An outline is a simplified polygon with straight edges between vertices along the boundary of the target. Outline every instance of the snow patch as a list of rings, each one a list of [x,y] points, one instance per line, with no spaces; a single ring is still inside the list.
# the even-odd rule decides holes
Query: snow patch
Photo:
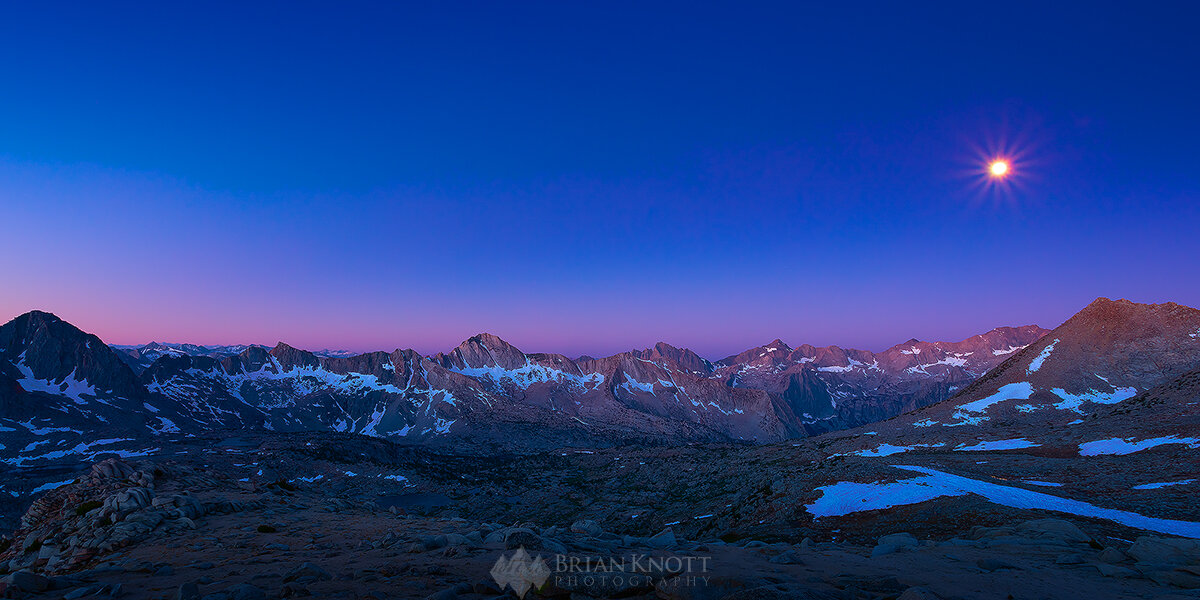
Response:
[[[1031,362],[1027,370],[1027,374],[1031,374],[1039,370],[1045,360],[1049,357],[1055,346],[1060,341],[1059,339],[1055,339],[1044,348]]]
[[[970,446],[965,446],[961,445],[953,450],[957,451],[987,451],[1008,450],[1035,447],[1040,445],[1022,438],[1016,438],[1010,439],[986,441]]]
[[[1185,537],[1200,538],[1200,523],[1156,518],[1125,511],[1100,507],[1080,501],[1035,491],[966,478],[919,466],[892,465],[897,468],[917,472],[925,475],[892,482],[859,483],[843,482],[817,488],[823,495],[805,508],[816,517],[840,516],[867,510],[874,510],[922,502],[940,497],[951,497],[976,494],[994,503],[1014,508],[1032,510],[1045,510],[1112,521],[1136,528]]]
[[[927,448],[940,447],[946,445],[943,443],[931,444],[916,444],[909,446],[899,446],[885,443],[874,449],[865,449],[851,452],[844,454],[839,454],[834,456],[883,457],[906,452],[919,448]]]
[[[27,392],[41,392],[69,397],[77,404],[81,405],[86,404],[89,399],[95,399],[98,394],[97,389],[85,380],[80,379],[76,369],[60,380],[44,380],[35,378],[31,368],[26,365],[22,358],[15,365],[24,377],[16,382]],[[86,400],[84,396],[91,396]]]
[[[624,373],[626,381],[617,387],[621,388],[630,393],[636,393],[635,390],[645,393],[654,394],[653,387],[653,383],[643,383],[636,380],[628,373]]]
[[[74,479],[59,482],[47,483],[34,488],[30,493],[34,494],[55,489],[73,483]]]
[[[1136,441],[1132,438],[1114,438],[1083,443],[1079,445],[1079,455],[1084,456],[1113,455],[1126,455],[1162,445],[1171,444],[1183,444],[1191,448],[1200,448],[1200,438],[1182,438],[1172,435],[1168,436]]]
[[[1138,389],[1131,387],[1120,387],[1111,392],[1098,392],[1092,389],[1082,394],[1071,394],[1060,388],[1054,388],[1050,391],[1060,397],[1063,401],[1052,405],[1061,410],[1068,410],[1082,414],[1083,412],[1080,408],[1086,401],[1101,404],[1115,404],[1137,395]]]
[[[990,406],[1003,401],[1019,399],[1022,400],[1028,399],[1033,392],[1032,385],[1028,382],[1019,382],[1003,385],[998,391],[991,395],[981,399],[958,406],[962,410],[976,413],[986,411]]]
[[[1192,483],[1196,481],[1196,479],[1186,479],[1177,481],[1150,483],[1133,486],[1133,490],[1146,490],[1157,489],[1170,486],[1179,485],[1184,485]]]
[[[527,389],[532,385],[538,383],[556,383],[570,385],[584,390],[595,389],[604,382],[604,374],[594,373],[585,376],[570,374],[560,370],[532,363],[527,357],[525,366],[514,369],[505,369],[499,366],[485,367],[467,367],[451,369],[462,374],[478,378],[488,378],[498,383],[508,382],[522,389]]]

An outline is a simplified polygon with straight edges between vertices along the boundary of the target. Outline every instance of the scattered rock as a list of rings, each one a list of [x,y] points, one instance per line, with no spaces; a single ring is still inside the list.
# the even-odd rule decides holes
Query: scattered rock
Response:
[[[1138,573],[1128,568],[1116,565],[1105,563],[1098,563],[1094,565],[1101,574],[1106,577],[1123,578],[1137,577]]]
[[[1182,567],[1165,573],[1162,581],[1168,584],[1178,587],[1191,590],[1200,589],[1200,568],[1196,567]]]
[[[199,587],[197,583],[193,582],[183,583],[178,589],[176,596],[176,600],[199,600],[200,598]]]
[[[941,600],[941,596],[926,587],[918,586],[908,588],[895,600]]]
[[[286,573],[283,579],[285,583],[294,581],[300,584],[310,584],[319,581],[329,580],[332,579],[332,575],[320,567],[310,562],[305,562]]]
[[[901,550],[918,547],[920,542],[911,534],[905,532],[883,536],[878,539],[878,543],[872,551],[872,556],[876,557],[894,553]]]
[[[63,596],[63,600],[74,600],[88,596],[92,596],[101,592],[104,586],[96,585],[90,585],[77,588],[67,593]]]
[[[506,549],[515,549],[523,547],[527,550],[542,550],[546,549],[546,545],[541,537],[529,530],[523,529],[516,529],[508,533],[504,539]]]
[[[1020,570],[1020,567],[1002,559],[990,558],[984,558],[978,560],[976,563],[980,569],[990,572],[998,570]]]
[[[43,592],[51,588],[51,582],[48,578],[31,571],[21,570],[13,573],[4,578],[9,587],[28,592]]]
[[[678,543],[672,529],[669,527],[645,540],[648,545],[655,548],[666,549],[675,547]]]
[[[1200,540],[1176,538],[1163,538],[1151,536],[1140,536],[1136,540],[1127,552],[1140,564],[1171,566],[1183,565],[1200,562]]]
[[[1106,548],[1099,554],[1098,559],[1104,563],[1115,564],[1123,562],[1128,559],[1125,553],[1118,549],[1110,546]]]
[[[1085,563],[1083,556],[1077,553],[1066,553],[1060,555],[1055,559],[1055,563],[1061,565],[1076,565]]]
[[[1016,526],[1016,532],[1027,537],[1067,543],[1088,543],[1092,538],[1085,533],[1072,523],[1060,519],[1048,518],[1028,521]]]
[[[804,562],[795,550],[789,549],[769,559],[769,562],[776,564],[797,565],[803,565]]]
[[[307,587],[296,583],[287,583],[282,586],[280,590],[280,596],[285,598],[310,596],[312,594]]]
[[[243,583],[233,586],[226,591],[228,600],[266,600],[266,595],[264,591],[252,585]]]
[[[581,534],[591,537],[598,537],[603,533],[603,529],[593,520],[581,520],[571,524],[571,532]]]

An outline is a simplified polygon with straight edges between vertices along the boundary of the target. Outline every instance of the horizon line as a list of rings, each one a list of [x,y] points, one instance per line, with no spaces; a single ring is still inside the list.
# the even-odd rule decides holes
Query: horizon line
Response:
[[[712,363],[716,363],[744,352],[758,348],[766,347],[776,342],[780,342],[792,350],[805,345],[809,345],[819,349],[834,348],[878,354],[907,343],[916,342],[934,344],[948,344],[961,343],[1000,329],[1017,329],[1035,327],[1048,332],[1054,330],[1034,323],[1019,325],[999,325],[958,340],[925,340],[914,336],[879,350],[871,350],[832,344],[821,346],[805,343],[793,346],[779,337],[759,345],[748,347],[740,351],[715,359],[707,358],[687,346],[678,346],[665,340],[659,340],[647,348],[632,347],[626,350],[602,356],[584,353],[574,357],[558,352],[528,352],[507,341],[503,336],[485,331],[471,335],[455,346],[435,353],[422,353],[411,347],[397,347],[392,350],[381,349],[362,351],[327,346],[319,349],[308,349],[293,345],[283,340],[268,344],[254,342],[246,343],[232,343],[202,344],[190,342],[162,342],[157,340],[141,343],[111,343],[101,339],[106,346],[123,349],[135,349],[152,344],[160,344],[166,346],[192,345],[208,349],[234,346],[257,347],[271,349],[282,345],[313,354],[320,352],[347,352],[351,356],[359,356],[379,352],[390,354],[399,351],[411,350],[426,358],[431,358],[437,354],[448,354],[471,339],[486,335],[495,337],[515,348],[523,354],[555,354],[566,357],[573,361],[583,358],[605,358],[629,352],[639,352],[652,349],[658,344],[665,344],[677,349],[689,351]],[[31,309],[9,319],[5,324],[9,323],[23,316],[35,313],[47,314],[73,326],[90,335],[100,336],[87,331],[72,322],[62,318],[50,311]]]

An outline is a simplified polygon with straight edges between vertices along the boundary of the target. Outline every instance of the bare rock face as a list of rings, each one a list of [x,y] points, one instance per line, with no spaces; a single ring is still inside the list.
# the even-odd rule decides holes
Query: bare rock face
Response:
[[[676,370],[689,372],[695,374],[711,374],[714,367],[713,363],[701,357],[689,349],[680,349],[664,342],[658,342],[654,347],[646,350],[632,352],[631,354],[641,359],[656,362],[669,364]]]
[[[52,392],[67,389],[80,389],[79,393],[101,398],[139,398],[146,395],[132,371],[120,358],[97,337],[83,332],[52,314],[34,311],[19,317],[0,327],[0,358],[10,364],[4,371],[9,377],[41,382],[41,385],[31,384],[34,390]]]
[[[308,352],[296,349],[280,341],[269,353],[275,360],[282,371],[288,371],[296,369],[311,368],[318,366],[320,362],[316,356]]]
[[[1093,463],[1107,457],[1185,452],[1198,445],[1195,433],[1200,427],[1200,405],[1194,401],[1200,389],[1200,311],[1172,303],[1150,305],[1100,298],[1025,349],[1013,352],[1008,358],[948,400],[907,413],[878,426],[872,439],[853,438],[850,432],[841,438],[846,443],[830,449],[832,454],[922,452],[929,448],[949,448],[962,453],[999,451],[1062,457],[1088,457]],[[1174,465],[1169,459],[1162,468],[1164,480],[1148,482],[1169,484]]]
[[[1200,311],[1173,303],[1149,305],[1099,298],[1057,328],[1019,352],[963,390],[952,400],[913,417],[933,422],[987,427],[999,419],[1042,425],[1060,425],[1123,402],[1200,367]]]
[[[472,337],[465,341],[447,355],[438,354],[433,360],[444,367],[453,369],[497,367],[501,369],[519,369],[527,364],[526,356],[517,349],[495,335],[484,333]]]

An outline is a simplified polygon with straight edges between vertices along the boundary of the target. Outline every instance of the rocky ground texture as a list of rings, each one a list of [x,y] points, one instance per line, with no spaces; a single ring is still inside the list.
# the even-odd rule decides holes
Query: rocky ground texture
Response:
[[[1057,511],[998,505],[978,495],[952,495],[879,509],[819,517],[812,507],[839,482],[871,482],[898,478],[894,461],[868,456],[828,456],[844,439],[761,446],[703,445],[662,449],[570,449],[519,456],[454,456],[347,434],[242,435],[180,438],[150,457],[101,460],[29,505],[0,557],[0,594],[14,598],[145,598],[227,600],[301,597],[474,599],[516,595],[491,575],[499,559],[511,560],[519,548],[544,560],[551,572],[524,597],[585,599],[595,597],[682,599],[814,598],[1200,598],[1200,541]],[[1186,522],[1200,520],[1192,483],[1133,492],[1126,474],[1154,464],[1175,465],[1171,478],[1185,475],[1189,449],[1162,447],[1104,462],[1086,462],[1028,452],[913,452],[902,463],[1031,490],[1068,466],[1075,481],[1051,492],[1070,498],[1076,486],[1092,487],[1091,503]],[[561,570],[556,557],[640,563],[636,578],[598,571]]]

